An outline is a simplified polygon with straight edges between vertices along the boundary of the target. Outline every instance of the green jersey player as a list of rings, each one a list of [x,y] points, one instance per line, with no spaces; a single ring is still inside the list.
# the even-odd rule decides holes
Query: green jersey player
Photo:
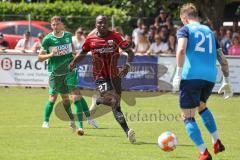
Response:
[[[51,25],[53,32],[48,34],[43,40],[40,52],[38,56],[40,62],[41,61],[48,60],[49,84],[49,99],[45,107],[44,120],[42,127],[45,128],[49,128],[49,118],[51,113],[53,109],[54,104],[57,99],[59,93],[63,101],[63,105],[69,117],[70,121],[70,127],[75,130],[75,126],[74,117],[72,113],[69,98],[69,93],[71,93],[73,100],[74,105],[78,120],[78,128],[77,132],[80,136],[84,134],[83,130],[82,115],[83,111],[88,119],[89,124],[96,128],[98,127],[96,123],[91,119],[87,104],[83,97],[81,95],[79,90],[77,86],[77,77],[76,70],[70,72],[68,69],[68,65],[73,58],[73,54],[75,51],[72,42],[72,34],[69,32],[63,31],[63,24],[59,16],[55,16],[51,18]]]

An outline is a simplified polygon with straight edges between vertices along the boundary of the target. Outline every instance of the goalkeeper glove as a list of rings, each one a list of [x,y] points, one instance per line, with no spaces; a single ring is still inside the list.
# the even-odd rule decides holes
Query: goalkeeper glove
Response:
[[[175,92],[179,91],[180,82],[181,82],[182,67],[177,67],[177,69],[175,75],[173,79],[172,86],[173,84],[173,92]]]
[[[223,77],[223,81],[221,86],[219,90],[218,89],[218,94],[224,93],[223,94],[223,98],[226,99],[227,99],[233,96],[233,90],[231,85],[229,81],[229,77]]]

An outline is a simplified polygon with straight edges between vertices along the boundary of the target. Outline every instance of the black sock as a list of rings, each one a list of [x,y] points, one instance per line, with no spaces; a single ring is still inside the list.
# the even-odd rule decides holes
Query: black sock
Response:
[[[113,112],[114,116],[118,123],[119,123],[126,134],[128,133],[129,129],[123,114],[119,105],[117,108],[116,105],[113,109]]]

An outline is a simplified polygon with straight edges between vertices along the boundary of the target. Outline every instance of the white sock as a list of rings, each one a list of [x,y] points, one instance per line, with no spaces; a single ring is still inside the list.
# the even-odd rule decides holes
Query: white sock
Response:
[[[197,147],[201,154],[203,154],[207,148],[206,148],[205,144],[202,144],[198,146]]]
[[[89,120],[92,120],[92,117],[91,116],[86,118]]]
[[[211,132],[212,143],[215,144],[219,138],[218,132],[216,131],[212,133]]]

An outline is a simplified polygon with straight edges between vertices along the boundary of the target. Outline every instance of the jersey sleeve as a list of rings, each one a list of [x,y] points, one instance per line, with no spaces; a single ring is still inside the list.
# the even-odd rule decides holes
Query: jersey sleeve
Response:
[[[91,48],[90,47],[90,41],[89,37],[86,37],[86,38],[82,46],[82,51],[85,52],[89,52]]]
[[[49,38],[45,37],[42,42],[41,46],[41,50],[47,53],[49,53],[49,44],[48,39]]]
[[[115,35],[117,47],[118,46],[123,50],[127,50],[125,49],[131,48],[131,43],[130,43],[123,38],[120,33],[116,32],[114,33]]]
[[[182,38],[187,38],[188,40],[189,34],[189,30],[187,26],[184,26],[178,30],[177,33],[177,39]]]

